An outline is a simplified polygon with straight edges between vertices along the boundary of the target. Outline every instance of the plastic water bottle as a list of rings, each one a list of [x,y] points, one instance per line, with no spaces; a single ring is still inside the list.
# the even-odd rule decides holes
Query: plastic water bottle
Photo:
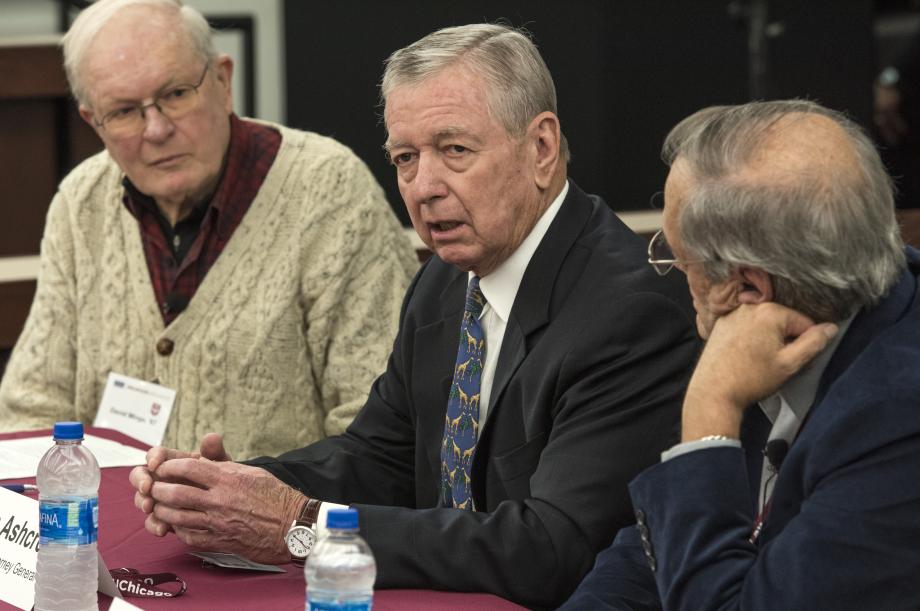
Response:
[[[307,586],[307,611],[367,611],[372,609],[374,583],[376,578],[376,564],[370,548],[358,533],[358,514],[356,509],[331,509],[327,515],[327,533],[319,540],[306,562],[305,571]]]
[[[58,422],[54,427],[55,445],[46,452],[39,464],[37,473],[40,513],[40,546],[38,552],[34,610],[39,611],[72,611],[97,610],[97,548],[98,510],[97,505],[100,471],[97,461],[90,451],[82,445],[83,425],[78,422]]]

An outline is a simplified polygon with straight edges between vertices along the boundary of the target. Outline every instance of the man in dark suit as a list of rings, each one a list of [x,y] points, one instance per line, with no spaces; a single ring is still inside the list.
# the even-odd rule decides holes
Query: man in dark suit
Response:
[[[678,281],[660,278],[646,265],[646,243],[629,231],[599,197],[587,195],[566,178],[567,149],[561,134],[551,76],[531,41],[520,33],[498,25],[472,25],[438,31],[391,55],[382,83],[389,152],[414,228],[436,255],[421,268],[405,299],[399,332],[386,371],[375,383],[365,406],[345,434],[277,457],[256,459],[248,465],[183,458],[160,447],[151,451],[148,465],[131,474],[150,530],[162,536],[170,527],[187,543],[269,561],[289,559],[282,537],[294,520],[323,525],[322,512],[335,502],[355,505],[378,564],[378,587],[434,588],[491,592],[534,607],[561,604],[590,567],[594,557],[632,517],[625,484],[656,458],[676,429],[679,400],[697,349],[686,292]],[[227,459],[216,436],[205,438],[201,455]]]
[[[665,188],[664,234],[651,242],[651,258],[663,273],[675,265],[686,273],[706,345],[687,390],[682,417],[682,442],[629,484],[638,524],[622,531],[563,609],[920,609],[920,321],[920,252],[903,248],[895,219],[891,182],[871,142],[858,127],[838,113],[805,101],[779,101],[706,109],[682,121],[667,138],[662,155],[671,167]]]

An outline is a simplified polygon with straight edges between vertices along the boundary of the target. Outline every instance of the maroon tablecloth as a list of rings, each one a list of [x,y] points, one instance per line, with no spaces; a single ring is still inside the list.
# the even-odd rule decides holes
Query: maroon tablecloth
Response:
[[[302,569],[290,564],[282,565],[286,573],[267,573],[203,567],[201,560],[188,554],[189,549],[172,534],[159,538],[147,533],[143,526],[143,515],[133,505],[133,490],[127,481],[130,468],[103,468],[99,499],[100,524],[99,533],[99,548],[108,568],[131,567],[145,573],[174,572],[187,582],[188,590],[182,597],[170,599],[128,598],[129,602],[143,609],[202,610],[225,609],[245,609],[300,610],[304,608],[305,593]],[[517,605],[493,595],[443,592],[423,590],[380,590],[375,592],[374,611],[457,610],[481,609],[494,611],[523,609]],[[143,443],[109,429],[89,428],[86,432],[146,450]],[[47,430],[0,434],[0,440],[41,435],[47,436],[51,445],[51,431]],[[20,480],[7,480],[2,483],[34,483],[34,477]],[[100,594],[100,609],[107,609],[109,598]],[[16,609],[1,600],[0,609]]]

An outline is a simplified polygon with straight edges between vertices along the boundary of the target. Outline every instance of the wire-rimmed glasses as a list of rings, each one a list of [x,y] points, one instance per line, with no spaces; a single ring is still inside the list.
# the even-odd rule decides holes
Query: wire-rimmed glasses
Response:
[[[155,97],[153,101],[147,104],[125,105],[106,113],[100,121],[95,121],[96,125],[102,127],[111,136],[117,138],[125,138],[137,135],[145,129],[146,123],[146,110],[151,107],[155,107],[162,115],[171,120],[179,119],[193,109],[198,101],[198,90],[202,85],[210,64],[206,64],[197,84],[182,84],[164,91]]]

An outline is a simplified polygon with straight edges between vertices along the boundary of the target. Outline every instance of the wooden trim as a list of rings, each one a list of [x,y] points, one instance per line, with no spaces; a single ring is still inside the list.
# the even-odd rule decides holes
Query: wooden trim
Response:
[[[10,36],[0,37],[0,47],[27,47],[46,46],[55,47],[60,45],[62,37],[60,34],[38,34],[34,35]]]
[[[0,98],[6,100],[28,98],[43,98],[70,97],[69,89],[62,67],[62,56],[60,47],[36,44],[4,45],[0,46],[0,73],[3,77],[0,81]]]
[[[0,257],[0,283],[6,283],[26,281],[33,281],[37,278],[40,262],[40,255],[34,255],[31,256]]]
[[[36,256],[6,257],[0,257],[0,284],[5,283],[37,279],[40,257]],[[657,211],[642,211],[638,212],[622,212],[617,215],[635,232],[641,234],[651,234],[660,229],[660,221],[661,213]],[[404,233],[417,253],[427,252],[427,248],[412,227],[404,228]]]
[[[649,210],[647,211],[638,211],[618,212],[617,215],[631,230],[638,234],[650,236],[661,229],[662,218],[662,212],[659,210]]]

